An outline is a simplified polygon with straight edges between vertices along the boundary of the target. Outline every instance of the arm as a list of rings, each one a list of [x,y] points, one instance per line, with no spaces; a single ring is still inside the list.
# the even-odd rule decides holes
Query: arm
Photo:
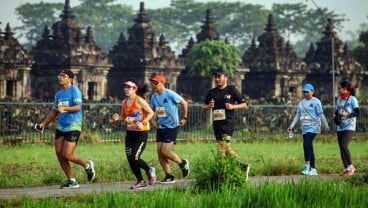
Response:
[[[51,111],[43,121],[39,124],[41,128],[43,128],[47,126],[50,122],[54,121],[59,113],[59,111],[55,109],[52,109]]]
[[[142,108],[146,113],[145,119],[141,122],[144,124],[147,124],[153,117],[154,116],[154,112],[153,111],[149,105],[143,98],[139,97],[138,99],[138,103],[140,104]]]
[[[216,102],[212,99],[207,105],[206,103],[202,105],[202,109],[206,111],[210,110],[210,109],[214,108],[214,103]]]
[[[124,109],[123,101],[122,100],[121,106],[121,110],[120,114],[116,113],[113,114],[112,119],[115,121],[123,121],[125,120],[125,116],[123,115]]]
[[[79,104],[77,105],[76,105],[68,107],[64,106],[60,107],[58,107],[58,111],[61,113],[68,112],[77,112],[81,110],[81,105]]]
[[[244,103],[234,104],[227,103],[225,104],[226,108],[226,109],[230,110],[241,109],[248,109],[248,106],[246,102],[242,102]]]
[[[180,120],[180,124],[181,126],[185,125],[186,121],[187,121],[188,113],[188,104],[186,100],[182,99],[181,99],[179,103],[182,107],[182,112],[183,114],[181,119]]]
[[[321,121],[323,125],[326,129],[327,130],[329,130],[329,126],[325,116],[322,112],[320,115]]]
[[[300,119],[300,115],[297,113],[294,118],[292,122],[288,128],[287,130],[290,131],[293,129],[299,120]]]

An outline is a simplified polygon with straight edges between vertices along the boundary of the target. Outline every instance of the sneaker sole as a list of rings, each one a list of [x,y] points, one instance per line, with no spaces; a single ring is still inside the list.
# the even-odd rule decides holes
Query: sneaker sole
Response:
[[[175,179],[174,181],[164,182],[160,181],[162,182],[159,182],[159,184],[171,184],[176,183]]]
[[[87,181],[93,181],[95,177],[95,175],[94,164],[92,160],[88,160],[88,162],[90,166],[89,168],[91,168],[93,173],[93,175],[91,179]]]
[[[79,188],[79,185],[75,186],[69,187],[59,187],[62,189],[74,189]]]

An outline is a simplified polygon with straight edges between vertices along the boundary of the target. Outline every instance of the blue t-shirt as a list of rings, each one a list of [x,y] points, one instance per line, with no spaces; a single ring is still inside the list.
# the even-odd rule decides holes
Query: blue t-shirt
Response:
[[[179,126],[179,122],[178,106],[180,102],[183,98],[175,92],[169,89],[164,89],[164,90],[161,94],[156,92],[151,97],[150,102],[151,108],[155,111],[156,117],[159,127],[160,128],[175,128]]]
[[[320,100],[317,98],[313,97],[310,99],[302,99],[299,103],[297,107],[297,115],[301,124],[301,128],[302,132],[303,135],[309,132],[310,133],[315,133],[317,134],[321,132],[321,120],[320,115],[324,113],[323,112],[322,106]]]
[[[344,100],[340,98],[337,99],[336,105],[336,109],[340,114],[342,110],[343,110],[350,114],[350,113],[354,112],[355,107],[356,108],[359,108],[359,106],[357,98],[354,96],[348,96],[350,97],[346,100]],[[356,117],[352,117],[350,118],[346,116],[344,116],[341,118],[341,122],[342,121],[340,125],[337,125],[336,130],[339,131],[351,130],[354,131],[356,130]]]
[[[65,106],[69,107],[77,105],[81,105],[82,108],[82,96],[82,95],[80,91],[76,86],[72,85],[70,87],[65,90],[60,90],[56,93],[53,107],[56,111],[57,110],[59,106]],[[58,116],[58,123],[56,128],[61,131],[63,132],[74,131],[81,131],[82,125],[82,109],[80,111],[76,112],[69,112],[59,113]]]

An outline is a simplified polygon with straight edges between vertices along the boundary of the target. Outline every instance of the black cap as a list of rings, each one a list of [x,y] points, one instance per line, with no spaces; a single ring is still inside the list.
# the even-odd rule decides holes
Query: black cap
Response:
[[[59,73],[63,73],[69,76],[69,78],[74,78],[74,73],[72,71],[68,70],[63,70]]]
[[[214,75],[227,75],[227,72],[225,70],[218,68],[220,69],[216,69],[211,73]]]

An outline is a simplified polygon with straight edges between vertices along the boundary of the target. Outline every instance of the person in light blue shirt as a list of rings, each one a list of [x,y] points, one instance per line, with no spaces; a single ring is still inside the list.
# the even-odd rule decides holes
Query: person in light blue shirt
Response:
[[[337,99],[336,104],[336,108],[334,117],[334,121],[336,125],[337,136],[341,157],[344,166],[344,170],[339,175],[345,175],[349,176],[354,174],[356,170],[352,163],[351,155],[348,146],[352,138],[354,130],[356,132],[356,121],[357,123],[356,117],[360,115],[358,100],[355,96],[355,91],[351,84],[347,81],[342,81],[339,85],[339,91],[340,95]]]
[[[174,177],[171,173],[171,168],[168,160],[170,160],[178,164],[182,172],[183,177],[187,177],[190,171],[189,166],[189,161],[186,159],[181,159],[172,149],[173,145],[175,144],[180,127],[184,126],[187,120],[188,112],[188,102],[175,92],[169,89],[165,88],[166,78],[162,75],[158,74],[150,78],[151,85],[154,92],[150,99],[150,104],[155,113],[154,119],[151,120],[153,128],[157,129],[156,135],[157,149],[160,164],[164,171],[166,176],[160,183],[164,184],[175,183]],[[182,108],[182,116],[179,120],[179,114],[178,107],[180,104]]]
[[[321,123],[325,127],[326,131],[329,131],[329,126],[323,112],[322,105],[319,99],[313,96],[314,92],[314,86],[308,83],[304,85],[302,89],[304,96],[304,98],[298,103],[295,117],[290,125],[287,130],[290,133],[295,126],[299,121],[301,124],[301,128],[303,139],[303,146],[305,163],[302,169],[301,173],[304,175],[318,175],[315,165],[315,157],[313,143],[314,138],[317,134],[321,133]]]
[[[80,90],[73,84],[74,74],[71,70],[62,70],[58,75],[58,82],[61,88],[55,95],[55,101],[52,109],[45,119],[40,124],[36,124],[35,129],[38,130],[42,130],[51,122],[57,119],[57,124],[55,136],[55,142],[54,142],[56,154],[61,167],[67,178],[67,182],[59,188],[78,188],[79,184],[74,176],[70,162],[80,165],[85,169],[88,181],[92,181],[95,177],[94,165],[92,160],[85,161],[73,154],[77,144],[81,133],[82,125],[82,96]]]

